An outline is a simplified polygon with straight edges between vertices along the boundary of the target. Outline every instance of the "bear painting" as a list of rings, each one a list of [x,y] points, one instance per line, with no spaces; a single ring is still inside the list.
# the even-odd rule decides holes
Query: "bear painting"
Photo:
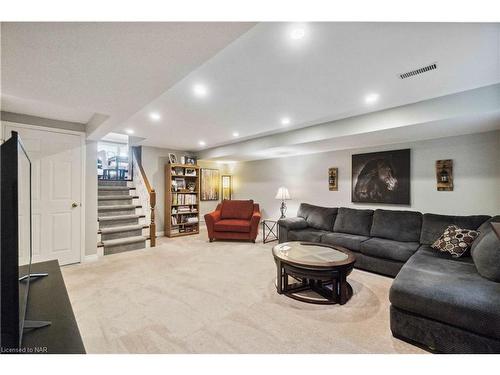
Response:
[[[403,149],[401,150],[396,150],[352,155],[352,202],[361,203],[378,203],[408,205],[410,204],[410,149]]]

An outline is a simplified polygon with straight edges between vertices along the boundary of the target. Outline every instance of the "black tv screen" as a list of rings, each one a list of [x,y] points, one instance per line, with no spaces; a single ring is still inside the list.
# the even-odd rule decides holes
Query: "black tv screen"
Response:
[[[0,289],[0,347],[4,353],[21,347],[29,290],[32,254],[31,219],[31,163],[27,154],[17,133],[13,131],[11,138],[1,145],[0,162],[1,177],[0,184]],[[18,280],[24,277],[23,282]]]

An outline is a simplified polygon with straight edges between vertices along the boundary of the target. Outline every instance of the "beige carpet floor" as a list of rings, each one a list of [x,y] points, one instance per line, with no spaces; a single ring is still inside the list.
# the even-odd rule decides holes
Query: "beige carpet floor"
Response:
[[[389,327],[389,307],[388,294],[392,279],[354,269],[349,279],[354,291],[352,299],[345,305],[313,305],[300,302],[277,294],[274,286],[275,266],[270,250],[276,242],[265,244],[222,242],[208,243],[205,232],[197,235],[174,239],[161,238],[158,247],[106,256],[95,262],[63,267],[63,274],[87,353],[422,353],[421,349],[392,337]]]

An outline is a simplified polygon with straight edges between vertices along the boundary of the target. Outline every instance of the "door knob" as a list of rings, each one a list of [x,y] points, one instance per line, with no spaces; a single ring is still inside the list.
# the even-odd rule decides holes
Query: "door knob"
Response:
[[[72,208],[74,208],[78,207],[78,204],[75,202],[72,203]]]

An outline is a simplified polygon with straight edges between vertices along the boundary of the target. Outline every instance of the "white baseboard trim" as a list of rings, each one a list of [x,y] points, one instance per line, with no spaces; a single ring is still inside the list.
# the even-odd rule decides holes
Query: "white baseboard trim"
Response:
[[[159,231],[161,232],[156,232],[156,236],[159,237],[165,236],[164,235],[164,231]]]
[[[98,254],[93,254],[91,255],[85,255],[84,260],[85,263],[90,262],[94,262],[98,260],[99,258]]]

